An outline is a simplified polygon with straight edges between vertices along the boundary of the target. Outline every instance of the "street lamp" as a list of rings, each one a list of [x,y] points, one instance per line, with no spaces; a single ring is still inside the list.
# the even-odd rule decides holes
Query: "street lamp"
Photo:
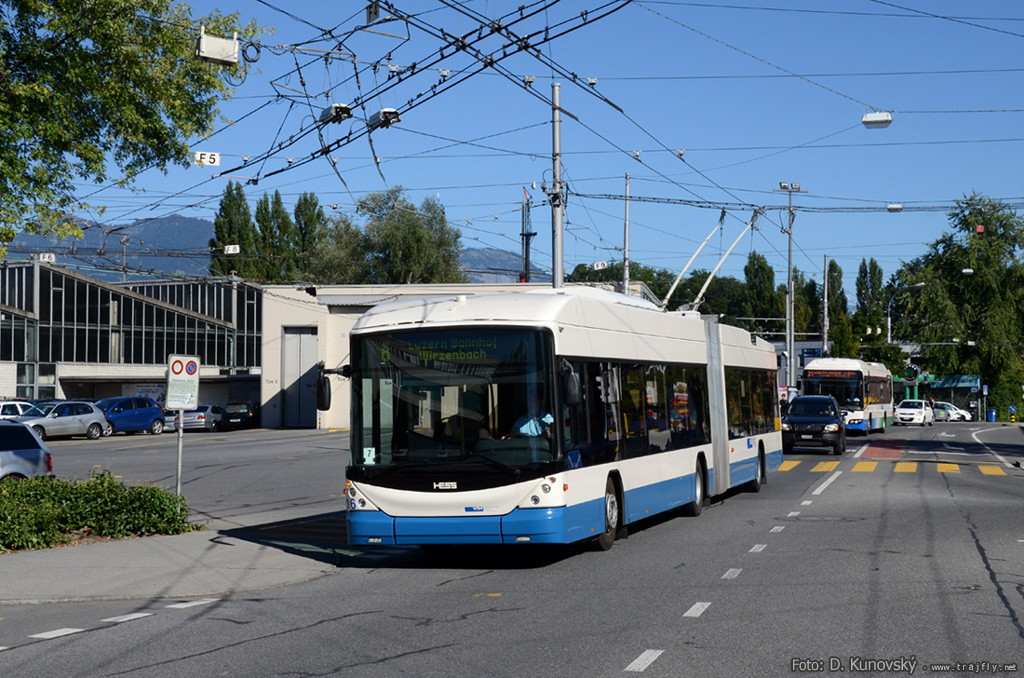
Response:
[[[922,287],[926,284],[923,282],[919,282],[914,284],[895,289],[887,305],[886,317],[887,327],[887,344],[892,344],[891,331],[891,307],[894,300],[899,293],[912,289]]]

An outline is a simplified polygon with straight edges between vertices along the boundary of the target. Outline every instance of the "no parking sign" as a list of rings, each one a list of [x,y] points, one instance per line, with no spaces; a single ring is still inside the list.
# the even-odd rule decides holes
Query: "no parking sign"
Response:
[[[176,355],[170,355],[168,362],[168,372],[167,395],[165,408],[175,410],[193,410],[197,407],[198,401],[199,373],[200,364],[198,356]]]

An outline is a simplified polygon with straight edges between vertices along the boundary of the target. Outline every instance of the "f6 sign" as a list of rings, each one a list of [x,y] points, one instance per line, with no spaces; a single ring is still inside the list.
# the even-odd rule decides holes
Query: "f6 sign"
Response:
[[[194,157],[194,164],[201,167],[204,166],[220,166],[220,152],[195,152]]]

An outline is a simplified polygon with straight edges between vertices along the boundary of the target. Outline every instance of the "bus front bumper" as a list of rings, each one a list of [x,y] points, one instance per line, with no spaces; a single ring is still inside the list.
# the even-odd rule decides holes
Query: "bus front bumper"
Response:
[[[394,517],[379,511],[349,511],[347,520],[349,545],[420,545],[443,544],[510,544],[523,543],[560,544],[578,540],[592,535],[581,527],[572,528],[568,526],[581,523],[566,516],[571,511],[565,507],[530,509],[518,508],[503,516],[409,517]],[[572,512],[579,511],[582,507],[573,507]]]

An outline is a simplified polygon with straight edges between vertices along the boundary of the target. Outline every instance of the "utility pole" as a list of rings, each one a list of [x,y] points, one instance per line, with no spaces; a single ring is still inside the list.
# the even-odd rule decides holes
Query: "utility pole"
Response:
[[[553,152],[553,175],[552,186],[549,195],[552,209],[553,255],[552,284],[555,289],[561,288],[563,283],[563,242],[562,238],[563,220],[563,200],[561,174],[560,125],[560,85],[552,82],[552,130]]]
[[[630,274],[629,251],[630,226],[629,217],[629,207],[630,175],[627,171],[625,175],[625,214],[624,237],[624,262],[623,285],[623,294],[630,295]]]
[[[126,282],[126,246],[129,239],[128,234],[119,239],[122,246],[122,283]]]
[[[524,283],[529,283],[531,274],[531,263],[530,259],[531,241],[538,234],[532,231],[532,223],[529,208],[529,200],[522,202],[522,224],[521,228],[522,250],[522,271],[519,277],[519,282]]]
[[[787,288],[786,326],[787,364],[787,389],[796,389],[796,363],[794,336],[794,299],[792,253],[792,242],[793,224],[795,217],[795,212],[792,205],[792,196],[794,192],[807,193],[800,189],[800,184],[796,183],[780,182],[779,189],[772,189],[777,192],[785,192],[789,193],[788,227],[785,231],[788,235]]]
[[[824,255],[824,277],[823,300],[822,344],[821,354],[823,358],[828,355],[829,310],[828,295],[829,272],[828,255]]]

